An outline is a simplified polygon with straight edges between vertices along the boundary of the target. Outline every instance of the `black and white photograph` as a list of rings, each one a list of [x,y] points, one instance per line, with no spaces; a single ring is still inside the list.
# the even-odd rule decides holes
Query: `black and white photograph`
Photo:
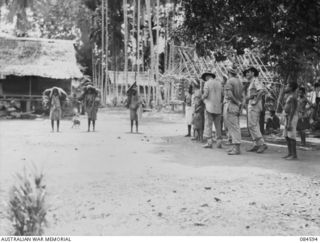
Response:
[[[320,1],[316,0],[0,0],[0,242],[37,241],[77,242],[75,237],[83,237],[92,242],[112,236],[133,238],[154,236],[148,242],[163,236],[183,236],[187,240],[229,240],[236,243],[245,236],[246,242],[264,240],[276,236],[283,242],[317,242],[320,237]]]

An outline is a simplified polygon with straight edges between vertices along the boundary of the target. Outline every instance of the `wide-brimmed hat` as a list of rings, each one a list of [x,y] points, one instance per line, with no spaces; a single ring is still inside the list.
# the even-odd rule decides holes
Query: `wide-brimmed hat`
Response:
[[[205,82],[206,80],[205,81],[206,76],[211,76],[214,80],[216,77],[216,75],[214,73],[210,72],[206,72],[201,75],[201,80],[202,78]]]
[[[259,71],[254,67],[250,67],[248,68],[243,71],[243,75],[246,76],[247,72],[252,71],[253,72],[255,77],[259,76]]]

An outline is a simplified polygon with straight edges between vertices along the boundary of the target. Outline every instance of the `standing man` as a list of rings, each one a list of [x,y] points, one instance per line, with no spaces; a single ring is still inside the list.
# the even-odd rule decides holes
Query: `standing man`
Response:
[[[204,88],[204,92],[202,96],[203,102],[204,100],[206,110],[205,111],[205,128],[204,135],[207,139],[207,144],[203,148],[212,148],[213,140],[212,128],[213,122],[215,126],[217,143],[217,148],[222,148],[222,137],[221,122],[222,100],[222,84],[220,80],[215,79],[216,75],[212,73],[208,72],[202,75],[201,78],[205,81]]]
[[[228,70],[229,78],[225,86],[225,91],[224,114],[224,121],[227,128],[232,138],[232,144],[235,146],[227,153],[230,155],[239,155],[240,153],[241,136],[240,123],[240,118],[243,100],[243,87],[241,82],[237,76],[237,71],[235,68],[231,68]]]
[[[259,72],[255,67],[251,67],[242,73],[249,80],[250,84],[248,88],[248,95],[247,99],[248,103],[248,128],[254,143],[254,145],[247,151],[252,152],[263,153],[267,149],[267,145],[266,145],[260,130],[260,116],[263,111],[263,103],[262,98],[265,93],[266,95],[266,90],[262,82],[258,78]]]

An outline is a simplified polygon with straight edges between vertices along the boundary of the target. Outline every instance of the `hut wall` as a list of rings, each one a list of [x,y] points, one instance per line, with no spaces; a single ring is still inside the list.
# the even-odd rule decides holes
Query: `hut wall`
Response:
[[[41,101],[41,97],[44,90],[50,88],[54,86],[62,88],[69,94],[71,93],[71,80],[53,79],[34,76],[27,76],[23,77],[13,76],[8,76],[4,79],[0,79],[0,85],[1,89],[0,96],[0,100],[7,102],[13,99],[20,105],[22,111],[41,111],[42,107]],[[30,94],[30,87],[31,89],[31,97]]]
[[[19,95],[23,96],[30,95],[30,80],[31,82],[31,95],[34,96],[40,96],[44,90],[52,87],[55,86],[63,88],[66,92],[70,94],[71,90],[71,80],[66,80],[52,79],[33,76],[26,77],[8,76],[4,80],[0,80],[1,85],[2,83],[3,95],[12,95],[19,96]]]

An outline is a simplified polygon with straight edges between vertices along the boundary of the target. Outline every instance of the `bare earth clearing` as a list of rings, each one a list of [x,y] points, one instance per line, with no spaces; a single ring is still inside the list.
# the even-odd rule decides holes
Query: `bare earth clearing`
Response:
[[[183,137],[186,129],[182,115],[146,114],[141,126],[142,134],[130,134],[127,111],[100,111],[97,123],[97,133],[86,133],[86,122],[83,116],[80,129],[71,129],[71,121],[62,121],[62,133],[50,133],[49,120],[23,121],[0,121],[0,235],[9,234],[10,222],[5,219],[5,204],[10,186],[14,183],[13,174],[22,170],[24,165],[36,164],[45,171],[50,209],[48,217],[49,224],[45,235],[320,235],[320,169],[319,152],[305,152],[299,151],[300,161],[293,162],[280,159],[285,150],[281,148],[270,148],[266,154],[261,155],[244,153],[240,156],[232,157],[226,155],[226,150],[204,150],[200,146]]]

